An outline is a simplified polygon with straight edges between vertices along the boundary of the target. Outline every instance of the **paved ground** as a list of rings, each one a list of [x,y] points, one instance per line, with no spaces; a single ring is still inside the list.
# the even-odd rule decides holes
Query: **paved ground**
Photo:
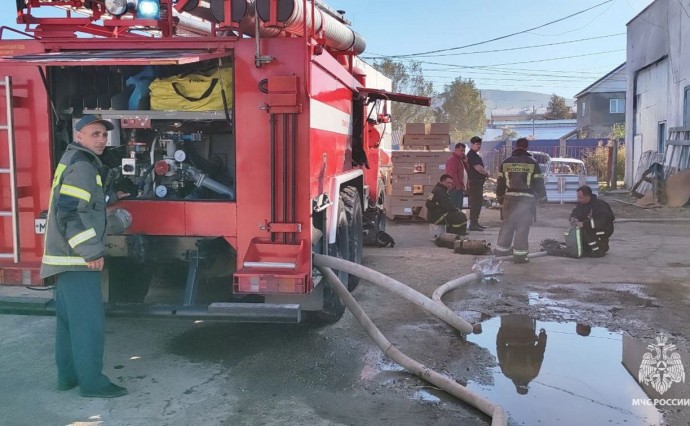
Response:
[[[0,315],[0,423],[10,425],[104,424],[108,425],[191,424],[304,425],[355,425],[488,424],[490,419],[406,373],[384,358],[348,312],[336,325],[317,328],[303,326],[194,323],[182,320],[108,319],[105,371],[114,381],[127,387],[131,394],[115,400],[83,399],[74,391],[56,392],[53,360],[54,317]],[[624,333],[651,342],[659,332],[667,332],[680,350],[687,352],[690,335],[689,316],[690,222],[656,222],[660,219],[690,219],[687,209],[649,211],[612,202],[617,217],[652,221],[618,221],[610,255],[602,259],[539,258],[527,265],[504,264],[505,275],[499,283],[473,283],[448,294],[444,299],[447,305],[475,323],[510,314],[526,314],[544,324],[582,323],[596,330],[610,330],[616,337]],[[411,357],[489,396],[498,384],[500,374],[490,332],[465,338],[391,293],[363,281],[353,295],[391,342]],[[428,242],[426,224],[393,223],[388,228],[398,244],[393,248],[367,248],[365,265],[400,280],[428,296],[442,283],[470,272],[474,257],[458,255]],[[576,417],[559,416],[559,401],[541,400],[537,387],[549,380],[543,371],[525,396],[513,392],[503,396],[513,424],[584,424]],[[530,236],[532,249],[537,251],[542,238],[559,238],[572,205],[550,205],[540,210],[539,219]],[[653,415],[639,415],[608,403],[602,405],[614,413],[588,419],[586,424],[658,424]],[[483,212],[482,221],[491,227],[481,237],[494,244],[500,223],[496,209]],[[690,424],[687,407],[663,410],[666,424]],[[537,404],[540,413],[525,417],[514,405],[516,401],[522,405]],[[551,360],[556,336],[550,329],[543,370]],[[585,401],[593,407],[602,407],[596,390],[589,390],[594,395]],[[491,342],[488,346],[478,343],[481,337]],[[690,357],[684,363],[690,370]]]

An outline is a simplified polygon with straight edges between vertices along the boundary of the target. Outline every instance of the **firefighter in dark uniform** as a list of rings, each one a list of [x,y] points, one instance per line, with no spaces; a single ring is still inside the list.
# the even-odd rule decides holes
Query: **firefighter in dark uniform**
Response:
[[[459,235],[467,235],[466,229],[467,227],[467,216],[459,209],[455,208],[451,202],[448,191],[454,187],[453,179],[449,174],[444,174],[429,195],[426,204],[428,212],[427,219],[429,223],[436,224],[445,224],[447,232]]]
[[[499,201],[502,205],[503,224],[499,232],[497,243],[494,252],[497,256],[507,256],[512,253],[514,261],[518,263],[526,263],[528,252],[528,239],[530,227],[533,221],[537,200],[542,201],[546,199],[546,194],[543,176],[538,163],[531,156],[527,151],[528,147],[528,142],[526,138],[519,138],[516,143],[516,147],[511,156],[504,160],[500,167],[496,193]]]
[[[577,191],[577,200],[578,204],[573,210],[570,217],[571,225],[580,227],[582,231],[582,252],[584,256],[593,257],[603,257],[609,249],[608,241],[614,230],[613,224],[615,217],[608,203],[600,199],[594,194],[589,186],[581,186]]]
[[[538,376],[543,362],[547,340],[547,333],[542,327],[537,335],[535,320],[526,315],[501,315],[500,327],[496,339],[496,350],[500,369],[505,376],[513,381],[517,394],[524,395],[528,393],[529,383]]]
[[[57,367],[57,390],[66,391],[78,386],[80,395],[86,397],[113,398],[127,394],[126,388],[113,384],[102,372],[105,334],[104,329],[104,310],[101,289],[101,272],[104,266],[107,199],[101,174],[102,163],[99,157],[104,152],[109,131],[114,129],[113,124],[96,115],[85,115],[75,125],[74,143],[69,145],[56,168],[49,205],[44,252],[41,268],[41,278],[56,276],[55,299],[56,326],[55,359]]]

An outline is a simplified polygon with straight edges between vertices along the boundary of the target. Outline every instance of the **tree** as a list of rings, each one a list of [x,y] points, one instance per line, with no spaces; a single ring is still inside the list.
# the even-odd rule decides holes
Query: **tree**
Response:
[[[442,102],[441,106],[434,111],[437,122],[448,122],[450,125],[452,140],[469,140],[472,136],[483,134],[486,127],[485,106],[480,93],[472,79],[463,80],[462,77],[457,77],[454,81],[445,87],[445,91],[440,96]]]
[[[572,117],[572,113],[570,109],[566,103],[565,98],[559,96],[553,93],[547,107],[547,111],[545,117],[547,119],[553,120],[558,119],[566,119]]]
[[[611,131],[609,135],[609,138],[614,139],[621,140],[625,138],[625,123],[615,123],[612,127]]]
[[[376,60],[372,65],[374,68],[392,80],[392,91],[411,95],[432,97],[434,95],[433,84],[425,80],[420,63],[412,61],[407,66],[401,62],[397,62],[389,59]],[[398,102],[392,102],[392,124],[393,130],[403,129],[405,124],[409,122],[419,123],[426,122],[431,122],[433,117],[433,110],[429,107]]]
[[[516,139],[518,135],[516,131],[507,127],[502,127],[501,130],[502,130],[502,134],[498,136],[495,137],[494,140],[499,141],[511,141]]]

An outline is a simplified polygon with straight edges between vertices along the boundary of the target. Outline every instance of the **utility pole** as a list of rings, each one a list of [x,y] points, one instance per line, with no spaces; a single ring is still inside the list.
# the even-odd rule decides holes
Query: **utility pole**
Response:
[[[533,104],[532,122],[532,138],[534,141],[535,137],[535,120],[536,110],[534,105]]]

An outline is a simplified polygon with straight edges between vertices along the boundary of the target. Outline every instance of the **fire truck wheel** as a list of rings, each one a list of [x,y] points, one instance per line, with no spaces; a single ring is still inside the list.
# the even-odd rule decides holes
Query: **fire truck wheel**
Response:
[[[345,308],[343,303],[335,292],[331,287],[330,283],[323,279],[321,284],[323,287],[323,308],[319,311],[309,311],[305,312],[305,322],[315,324],[328,324],[337,322],[343,315]],[[329,255],[335,257],[343,259],[349,259],[349,229],[345,204],[341,192],[341,198],[338,207],[336,238],[335,244],[329,244]],[[348,281],[348,272],[334,270],[341,282],[347,285]]]
[[[379,212],[377,223],[377,233],[380,231],[385,231],[387,222],[385,211],[385,184],[383,179],[379,179],[378,185],[377,208]]]
[[[109,302],[120,303],[139,303],[143,302],[149,290],[150,283],[152,278],[152,274],[147,264],[139,264],[135,263],[130,260],[121,258],[111,258],[106,260],[108,265],[109,293]]]
[[[363,228],[362,205],[359,193],[357,189],[353,187],[345,187],[341,193],[341,199],[344,205],[347,218],[348,226],[349,255],[346,259],[356,264],[362,264],[363,240]],[[347,285],[349,291],[354,290],[361,279],[354,275],[350,274],[348,278]]]
[[[385,183],[383,179],[379,178],[377,182],[377,186],[378,190],[376,206],[375,207],[383,209],[384,208],[385,200]]]
[[[379,178],[377,186],[378,190],[377,200],[375,205],[371,205],[364,216],[369,228],[363,240],[364,245],[369,246],[375,246],[377,242],[376,237],[380,231],[385,231],[386,226],[385,205],[385,184],[383,180]]]

